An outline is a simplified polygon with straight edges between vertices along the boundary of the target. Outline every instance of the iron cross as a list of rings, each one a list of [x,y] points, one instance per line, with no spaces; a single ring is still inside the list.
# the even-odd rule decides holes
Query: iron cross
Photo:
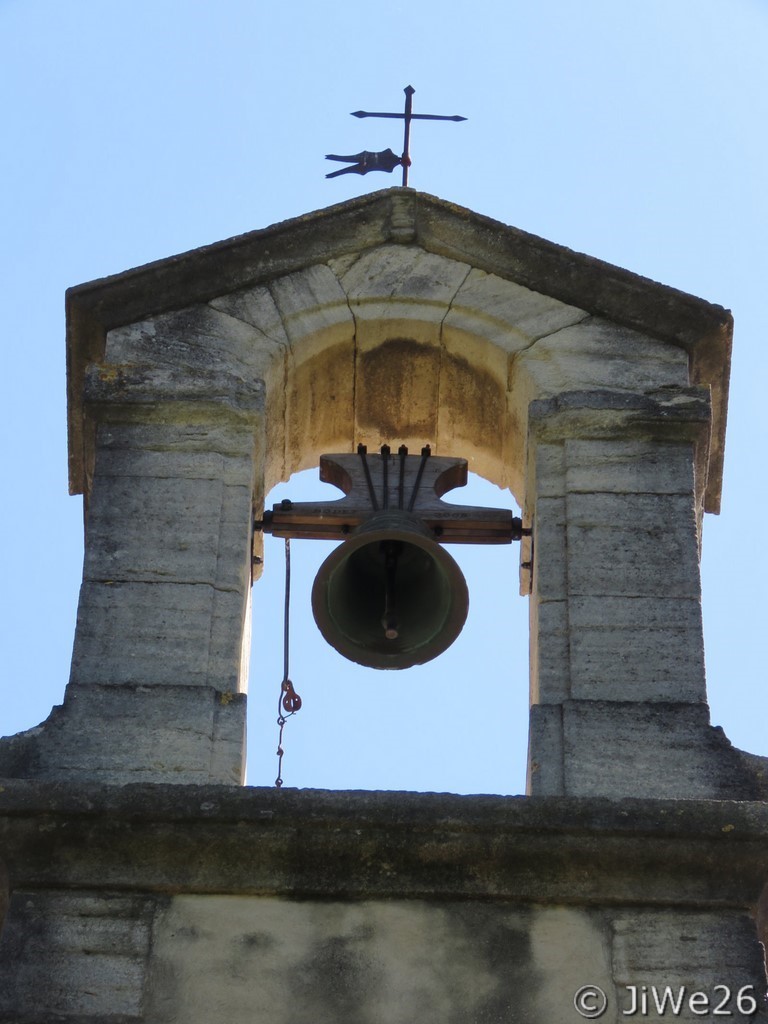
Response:
[[[371,112],[360,110],[351,115],[360,118],[370,117],[404,119],[404,141],[402,157],[398,158],[388,149],[382,154],[365,152],[348,157],[327,155],[326,159],[336,160],[354,165],[335,172],[326,176],[331,177],[350,172],[364,174],[371,170],[384,170],[391,171],[398,164],[403,165],[403,186],[408,186],[408,175],[410,164],[410,136],[411,122],[415,119],[449,121],[460,122],[468,119],[458,115],[414,114],[412,108],[413,103],[412,99],[415,89],[409,85],[404,89],[405,97],[404,113],[388,112]]]

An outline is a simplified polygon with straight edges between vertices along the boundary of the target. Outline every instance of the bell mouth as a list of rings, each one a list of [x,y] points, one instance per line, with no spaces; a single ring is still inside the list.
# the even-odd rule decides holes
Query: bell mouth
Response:
[[[378,513],[363,523],[348,540],[337,547],[323,563],[313,584],[312,603],[314,618],[325,640],[346,658],[363,666],[381,669],[401,669],[428,662],[446,650],[460,633],[467,616],[469,600],[465,579],[455,560],[434,540],[431,532],[419,519],[398,511]]]

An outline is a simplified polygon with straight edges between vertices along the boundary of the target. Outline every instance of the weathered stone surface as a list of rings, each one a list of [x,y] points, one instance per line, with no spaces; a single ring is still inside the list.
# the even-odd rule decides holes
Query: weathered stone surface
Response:
[[[355,368],[355,324],[344,293],[336,277],[327,266],[312,266],[301,272],[276,280],[269,285],[289,341],[288,374],[282,386],[286,391],[286,471],[293,472],[316,464],[320,454],[327,450],[352,450]]]
[[[0,938],[0,1019],[8,1021],[90,1020],[116,1021],[141,1020],[146,968],[150,950],[150,933],[156,900],[116,893],[79,893],[19,891],[14,895],[7,925]]]
[[[247,661],[243,656],[251,584],[250,561],[259,416],[246,422],[221,417],[216,406],[225,392],[207,398],[213,379],[201,370],[191,383],[185,376],[166,380],[169,370],[147,375],[120,371],[116,378],[95,373],[92,391],[98,414],[107,420],[101,425],[87,523],[87,544],[70,681],[65,701],[35,735],[15,743],[5,756],[14,773],[123,781],[137,777],[154,780],[242,782],[244,752],[244,701],[228,702],[247,685]],[[120,411],[148,386],[155,389],[148,396],[151,423],[125,417]],[[180,393],[197,405],[191,416],[164,413],[163,401],[176,402]],[[213,383],[227,377],[217,369]]]
[[[535,385],[522,368],[515,378],[513,393],[518,404],[524,399],[528,401],[529,457],[526,478],[525,510],[534,519],[534,507],[537,497],[560,497],[567,493],[623,493],[694,494],[697,508],[702,507],[709,447],[709,396],[699,389],[670,386],[647,392],[639,382],[633,392],[630,378],[614,381],[615,370],[609,366],[602,380],[614,382],[610,391],[598,382],[599,370],[593,370],[593,390],[569,391],[570,383],[554,399],[544,400],[541,388],[558,387],[559,369],[550,369],[547,357],[543,360]],[[584,372],[589,376],[590,356],[584,356]],[[581,357],[573,353],[574,362],[581,367]],[[581,369],[567,379],[576,381]]]
[[[155,928],[156,969],[149,995],[149,1015],[158,1022],[182,1019],[189,1024],[205,1024],[221,1015],[227,1020],[268,1019],[283,1024],[337,1024],[341,1021],[381,1021],[387,1024],[408,1024],[415,1019],[438,1020],[453,1024],[468,1020],[489,1024],[537,1006],[551,978],[542,979],[529,949],[529,911],[467,902],[436,905],[413,902],[308,904],[269,899],[245,900],[217,897],[176,897]],[[555,993],[545,992],[555,1002]]]
[[[575,995],[585,984],[584,978],[589,978],[588,984],[599,986],[605,992],[611,991],[612,984],[609,943],[606,934],[606,923],[603,915],[566,907],[536,908],[533,913],[530,927],[531,965],[537,978],[537,989],[532,1008],[532,1019],[544,1021],[567,1020],[573,1013]],[[613,1007],[608,1008],[608,1021],[612,1018]],[[515,1008],[524,1011],[522,1006],[517,1004]]]
[[[207,1023],[217,1013],[236,1021],[252,1014],[280,1022],[381,1021],[402,1024],[418,1019],[487,1024],[501,1020],[566,1020],[573,1011],[573,996],[586,978],[612,992],[610,964],[600,916],[566,908],[513,908],[465,902],[434,905],[419,902],[298,904],[272,900],[246,901],[209,897],[176,897],[157,925],[154,951],[157,959],[149,1000],[152,1019]]]
[[[299,362],[313,355],[326,344],[329,336],[334,344],[349,340],[354,332],[354,321],[348,305],[348,299],[338,280],[328,266],[314,265],[294,274],[278,278],[270,283],[270,289],[295,361]]]
[[[77,627],[70,679],[76,683],[163,685],[199,685],[237,692],[241,661],[242,636],[246,604],[245,594],[218,589],[210,584],[85,581],[81,588]],[[211,632],[214,619],[220,632],[213,638]]]
[[[355,382],[355,432],[360,441],[376,446],[386,440],[402,442],[416,449],[431,440],[441,451],[438,431],[438,397],[440,392],[442,349],[442,324],[455,292],[470,270],[466,265],[424,252],[420,248],[397,245],[383,247],[361,256],[341,278],[355,322],[356,369]]]
[[[569,593],[573,595],[625,596],[698,599],[700,594],[696,521],[692,496],[654,495],[569,494],[566,501],[568,566],[567,573]]]
[[[265,382],[265,422],[270,424],[270,443],[264,452],[265,492],[289,475],[285,459],[287,402],[285,383],[288,368],[289,340],[273,298],[267,287],[257,286],[243,291],[217,297],[209,304],[221,312],[246,322],[257,330],[259,337],[254,354],[254,373]]]
[[[222,587],[243,587],[243,567],[247,566],[249,529],[252,509],[252,491],[250,487],[224,485],[220,479],[185,479],[181,476],[152,478],[130,475],[98,476],[95,481],[88,525],[84,578],[90,580],[202,583]],[[168,459],[168,472],[176,469]]]
[[[352,451],[354,446],[353,408],[354,382],[354,347],[351,339],[325,349],[315,362],[306,359],[290,373],[287,394],[287,417],[286,466],[291,473],[316,466],[322,453],[329,451]]]
[[[565,599],[569,588],[568,575],[569,561],[567,547],[567,511],[565,498],[540,498],[535,504],[534,535],[535,566],[534,583],[537,601],[556,601]]]
[[[577,699],[647,701],[692,701],[705,698],[704,671],[700,629],[666,629],[661,630],[623,629],[607,628],[575,630],[571,645],[570,674],[572,696]]]
[[[768,807],[764,802],[585,798],[466,797],[447,794],[326,792],[195,785],[101,785],[50,780],[34,782],[3,779],[0,791],[0,842],[13,888],[119,889],[128,892],[182,892],[332,898],[509,899],[540,903],[599,906],[619,903],[658,906],[665,903],[696,908],[753,907],[765,885],[768,842]]]
[[[641,794],[650,798],[663,799],[682,795],[694,799],[728,799],[740,794],[748,798],[759,795],[742,762],[721,731],[709,726],[708,709],[705,704],[648,702],[610,702],[573,700],[563,704],[564,786],[569,795],[586,796],[608,793],[619,799]]]
[[[645,993],[648,1009],[642,1016],[666,1016],[689,1023],[715,1017],[729,1017],[736,1020],[755,1019],[750,1013],[742,1013],[737,998],[740,991],[760,1008],[759,1019],[765,1019],[765,969],[762,950],[756,936],[754,922],[744,913],[722,911],[718,913],[644,909],[617,913],[612,920],[613,971],[619,1004],[625,1016],[640,1016]],[[662,1000],[668,988],[674,1003],[667,1002],[663,1015],[658,1012],[658,1000]],[[692,1007],[690,1000],[692,993],[703,993],[707,1000],[695,998]],[[636,1014],[629,1013],[633,1005],[639,1006]]]
[[[177,479],[182,482],[200,480],[235,486],[251,479],[253,475],[252,456],[219,451],[216,442],[210,449],[196,450],[187,447],[191,439],[188,431],[184,431],[183,447],[177,432],[171,432],[167,428],[141,424],[137,425],[112,427],[104,426],[100,432],[100,448],[110,452],[99,468],[99,479],[133,477],[139,479]],[[200,432],[197,439],[203,441]]]
[[[688,1003],[696,991],[736,1019],[754,1019],[753,1014],[737,1012],[739,992],[763,1010],[764,969],[752,922],[742,913],[650,909],[544,907],[472,901],[290,901],[267,896],[178,895],[169,899],[111,895],[19,892],[2,942],[4,986],[0,1001],[3,1020],[66,1020],[203,1024],[222,1016],[231,1022],[250,1019],[335,1024],[364,1020],[405,1024],[417,1018],[495,1024],[500,1020],[569,1020],[574,1014],[574,996],[586,986],[599,986],[608,1002],[602,1018],[615,1023],[629,1016],[669,1016],[690,1022],[701,1018],[701,1000]],[[660,1011],[656,1000],[668,1000]]]
[[[590,318],[539,340],[519,355],[515,362],[515,372],[529,376],[535,381],[537,396],[544,397],[568,390],[588,390],[607,389],[640,392],[669,385],[683,387],[689,384],[687,354],[679,348],[596,318]]]
[[[604,700],[688,701],[697,702],[706,700],[704,657],[700,604],[695,600],[632,598],[613,598],[573,599],[569,602],[571,694],[574,698]]]
[[[474,472],[521,492],[519,472],[509,470],[517,461],[511,449],[514,428],[508,406],[507,382],[508,358],[500,349],[462,344],[456,345],[445,341],[441,354],[436,429],[442,452],[462,452]],[[472,409],[472,416],[467,415],[466,409]]]
[[[353,1022],[382,1019],[404,1024],[437,1008],[441,1020],[570,1020],[574,995],[584,984],[599,985],[609,998],[604,1020],[621,1021],[630,1005],[628,986],[682,986],[706,992],[720,984],[762,991],[764,972],[754,925],[745,912],[765,883],[768,818],[766,803],[645,800],[534,799],[413,794],[363,794],[189,786],[71,786],[4,781],[0,789],[0,840],[16,892],[0,942],[0,1018],[38,1024],[58,1019],[105,1024],[195,1022],[252,1020]]]
[[[562,443],[566,439],[623,441],[632,440],[681,443],[692,440],[708,454],[709,431],[711,416],[709,392],[699,387],[685,387],[669,386],[637,392],[610,389],[566,390],[551,399],[534,398],[528,411],[530,431],[537,444],[544,442]]]
[[[712,983],[719,969],[722,973],[718,980],[732,979],[734,985],[741,975],[746,985],[750,971],[761,961],[755,940],[754,923],[745,913],[719,914],[668,909],[618,912],[613,918],[612,929],[614,936],[614,967],[618,980],[643,984],[658,982],[660,975],[668,976],[670,984],[704,982]],[[708,972],[708,978],[700,976],[702,971]]]
[[[447,350],[461,351],[462,345],[476,345],[480,339],[509,354],[517,353],[538,339],[557,332],[589,316],[585,311],[566,304],[538,291],[532,291],[513,282],[477,269],[472,269],[460,286],[445,317],[443,332]]]
[[[533,702],[555,703],[568,699],[603,701],[701,702],[706,700],[698,568],[698,525],[696,513],[695,425],[705,413],[696,394],[672,390],[651,396],[635,395],[621,400],[614,391],[561,396],[552,403],[535,403],[528,508],[534,527],[534,572],[531,621],[535,631],[532,694]],[[566,764],[580,764],[580,752],[566,746]],[[602,792],[613,792],[614,773],[603,773]],[[532,740],[532,750],[545,743],[543,736]]]
[[[441,327],[452,301],[471,269],[468,265],[426,252],[419,247],[396,245],[380,247],[361,256],[344,275],[341,281],[355,319],[357,347],[361,351],[367,351],[392,338],[407,337],[424,346],[438,346],[441,342]]]
[[[259,375],[264,366],[262,357],[263,333],[239,319],[226,315],[209,305],[195,304],[181,310],[113,329],[107,335],[104,359],[106,363],[194,368],[198,371],[219,369],[237,374],[245,380]]]
[[[526,486],[527,509],[532,515],[537,501],[543,498],[563,498],[565,493],[565,480],[564,441],[562,437],[554,442],[537,441],[531,448],[528,459]]]
[[[394,337],[357,355],[359,374],[356,396],[355,435],[375,448],[385,441],[400,441],[416,451],[438,435],[438,401],[440,390],[440,348],[409,337]],[[435,447],[436,455],[443,451],[438,443]]]
[[[109,475],[115,458],[115,474],[119,475],[124,465],[130,471],[131,460],[136,460],[136,471],[151,476],[169,475],[158,471],[169,453],[180,459],[178,472],[182,477],[195,476],[185,456],[196,456],[192,464],[204,466],[207,459],[224,460],[221,464],[222,478],[225,483],[241,482],[245,471],[253,472],[253,460],[256,447],[255,431],[257,427],[252,423],[246,426],[214,419],[207,422],[175,422],[172,417],[159,422],[100,423],[98,430],[98,449],[110,452],[99,471]],[[140,470],[138,461],[159,459],[161,463],[142,463]]]
[[[63,706],[55,706],[48,719],[38,727],[5,740],[0,745],[0,777],[67,779],[82,783],[95,779],[110,783],[171,781],[180,784],[242,784],[245,770],[245,695],[215,690],[209,687],[168,684],[164,686],[77,685],[69,684]]]
[[[219,370],[199,369],[192,374],[189,367],[156,367],[133,364],[93,364],[86,369],[84,383],[84,399],[88,416],[95,420],[110,419],[114,422],[167,422],[175,420],[185,423],[207,423],[215,419],[251,421],[264,409],[264,387],[261,379],[246,381],[238,375]]]
[[[607,1020],[622,1020],[630,1002],[627,986],[754,986],[759,999],[764,976],[754,924],[745,913],[765,885],[768,811],[764,802],[510,798],[390,793],[363,794],[200,786],[73,786],[4,780],[0,789],[0,840],[16,893],[0,941],[0,1017],[39,1024],[53,1019],[155,1024],[174,1019],[207,1024],[217,1013],[234,1022],[257,1016],[304,1021],[410,1020],[437,1007],[446,1020],[569,1020],[578,988],[598,984],[608,996]]]
[[[550,797],[559,796],[565,793],[565,764],[563,722],[563,704],[561,700],[556,703],[537,703],[531,705],[529,721],[529,749],[528,756],[527,793],[535,797]],[[556,701],[560,683],[554,695]]]
[[[691,495],[695,490],[693,471],[694,463],[691,443],[622,441],[583,441],[577,438],[564,440],[564,457],[567,468],[564,485],[569,493],[643,493]]]
[[[571,655],[569,617],[569,606],[567,601],[541,601],[533,600],[531,610],[531,702],[552,704],[567,700],[571,694]]]
[[[0,860],[0,934],[2,934],[2,930],[9,903],[9,893],[7,869],[4,863]]]
[[[237,292],[221,295],[212,299],[209,304],[213,309],[244,322],[255,328],[258,334],[259,340],[255,347],[254,357],[258,358],[264,350],[269,350],[269,343],[284,348],[290,344],[278,308],[268,287],[257,285]]]

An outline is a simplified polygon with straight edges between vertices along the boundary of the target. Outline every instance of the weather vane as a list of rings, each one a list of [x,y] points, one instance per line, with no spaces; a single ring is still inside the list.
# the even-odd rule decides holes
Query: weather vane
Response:
[[[331,178],[347,173],[365,174],[374,170],[390,172],[400,164],[403,169],[403,186],[408,186],[408,172],[411,164],[410,153],[410,135],[411,121],[415,119],[463,122],[468,118],[457,115],[414,114],[412,110],[412,99],[415,89],[409,85],[404,89],[405,97],[404,113],[355,111],[350,115],[360,118],[372,117],[404,119],[404,141],[402,157],[398,157],[390,148],[380,152],[365,151],[352,155],[346,156],[327,154],[325,159],[348,163],[352,165],[330,173],[325,176]]]

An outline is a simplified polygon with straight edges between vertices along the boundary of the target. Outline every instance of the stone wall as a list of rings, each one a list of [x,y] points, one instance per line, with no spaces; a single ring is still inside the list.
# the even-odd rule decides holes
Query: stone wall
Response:
[[[10,914],[0,940],[0,1020],[28,1024],[58,1021],[210,1024],[212,1020],[312,1024],[447,1022],[563,1022],[580,1020],[573,1001],[580,989],[587,1010],[604,992],[607,1021],[624,1020],[635,999],[703,993],[712,1009],[726,999],[735,1020],[755,1019],[737,1008],[762,1003],[766,975],[749,908],[758,899],[764,878],[768,815],[766,805],[749,803],[441,796],[426,794],[340,794],[192,786],[75,786],[16,782],[0,791],[0,842],[15,882]],[[673,1019],[696,1021],[700,1014],[684,1007]]]
[[[556,1024],[590,1018],[731,1016],[764,1018],[765,973],[755,917],[763,927],[768,857],[766,760],[736,750],[708,723],[698,567],[703,513],[719,508],[731,327],[726,311],[409,190],[396,189],[71,291],[67,300],[71,484],[86,497],[86,555],[71,674],[64,703],[38,728],[0,741],[0,873],[0,1013],[9,1024],[211,1023]],[[331,451],[353,451],[357,443],[431,444],[514,493],[532,530],[521,549],[520,585],[531,606],[531,718],[528,799],[241,789],[250,588],[258,573],[260,542],[254,527],[269,487]]]

